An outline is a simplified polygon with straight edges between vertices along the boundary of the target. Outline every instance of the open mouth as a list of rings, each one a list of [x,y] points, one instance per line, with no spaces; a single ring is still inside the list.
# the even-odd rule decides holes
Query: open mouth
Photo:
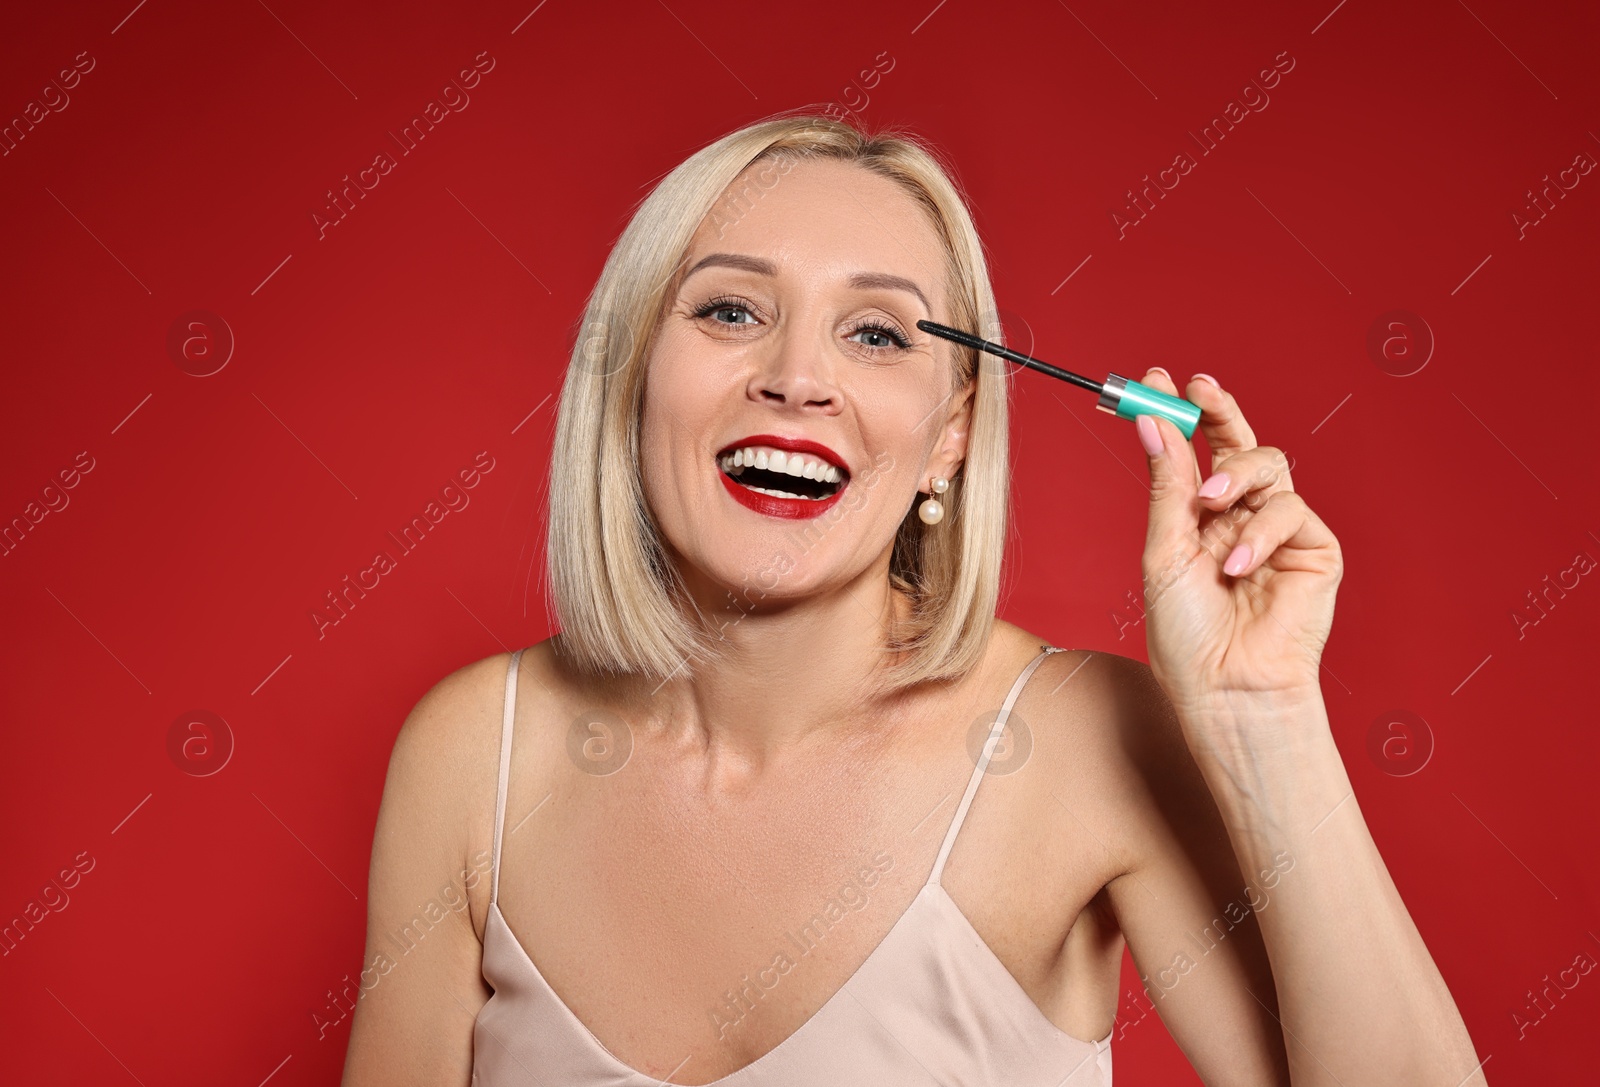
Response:
[[[838,494],[848,483],[848,471],[812,453],[780,450],[769,446],[753,445],[726,451],[717,457],[719,467],[731,479],[743,488],[775,498],[821,502]]]

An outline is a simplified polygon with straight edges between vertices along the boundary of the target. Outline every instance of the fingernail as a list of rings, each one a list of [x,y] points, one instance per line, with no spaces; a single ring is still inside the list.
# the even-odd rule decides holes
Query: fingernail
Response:
[[[1217,473],[1206,479],[1199,489],[1198,493],[1201,498],[1212,498],[1222,495],[1227,489],[1230,483],[1229,475],[1222,473]]]
[[[1164,449],[1163,439],[1153,417],[1146,414],[1136,415],[1136,429],[1147,454],[1153,457],[1159,455]]]
[[[1252,555],[1252,550],[1248,544],[1240,543],[1230,553],[1223,566],[1223,571],[1231,576],[1237,576],[1249,565]]]
[[[1159,372],[1170,381],[1172,380],[1171,376],[1164,368],[1157,366],[1153,367],[1150,367],[1146,374],[1153,372]]]
[[[1193,377],[1209,382],[1221,392],[1220,384],[1215,378],[1208,374],[1202,373],[1195,373]]]

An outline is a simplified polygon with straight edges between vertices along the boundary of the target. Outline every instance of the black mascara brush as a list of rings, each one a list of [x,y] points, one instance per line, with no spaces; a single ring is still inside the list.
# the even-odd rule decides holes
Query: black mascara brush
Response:
[[[926,332],[998,356],[1099,394],[1098,409],[1131,420],[1142,414],[1158,415],[1171,421],[1187,439],[1192,438],[1202,410],[1193,403],[1113,373],[1102,384],[963,331],[926,320],[918,320],[917,327]]]

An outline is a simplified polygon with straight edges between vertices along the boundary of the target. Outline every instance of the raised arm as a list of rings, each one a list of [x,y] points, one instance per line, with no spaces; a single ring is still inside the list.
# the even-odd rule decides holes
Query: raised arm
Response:
[[[1204,1082],[1215,1087],[1287,1085],[1291,1080],[1271,967],[1258,922],[1258,911],[1272,910],[1282,881],[1295,878],[1295,859],[1283,856],[1260,869],[1242,868],[1208,787],[1192,758],[1170,704],[1144,663],[1101,653],[1096,666],[1110,669],[1115,702],[1101,711],[1115,735],[1105,763],[1113,769],[1106,787],[1107,833],[1126,871],[1107,885],[1107,894],[1145,989],[1119,1017],[1120,1033],[1153,1029],[1157,1015]]]
[[[1161,801],[1170,829],[1154,826],[1139,862],[1157,894],[1169,884],[1178,890],[1172,904],[1145,902],[1124,887],[1118,890],[1130,946],[1143,964],[1173,952],[1200,914],[1225,904],[1200,898],[1197,884],[1233,877],[1254,900],[1235,951],[1244,970],[1236,985],[1279,1025],[1293,1087],[1399,1083],[1453,1087],[1486,1082],[1465,1026],[1368,833],[1332,735],[1321,692],[1321,660],[1344,567],[1338,541],[1292,485],[1287,456],[1278,448],[1259,446],[1234,397],[1206,378],[1195,378],[1187,388],[1212,456],[1212,471],[1202,483],[1196,452],[1172,423],[1147,415],[1135,421],[1151,470],[1150,516],[1143,561],[1150,670],[1163,696],[1145,713],[1151,737],[1166,737],[1147,763],[1153,791],[1168,787],[1174,798]],[[1211,1033],[1241,1019],[1237,994],[1212,1008],[1193,999],[1163,1000],[1162,1013],[1180,1044],[1203,1054],[1208,1083],[1263,1082],[1224,1068]],[[1242,980],[1260,974],[1262,950],[1270,964],[1274,994]],[[1204,964],[1195,970],[1198,990],[1220,984]],[[1152,371],[1146,383],[1177,393],[1164,371]]]
[[[1485,1083],[1462,1019],[1369,834],[1320,704],[1237,705],[1225,719],[1197,723],[1207,736],[1254,730],[1265,734],[1194,755],[1185,739],[1186,727],[1143,664],[1124,661],[1127,814],[1123,839],[1131,868],[1107,890],[1154,1009],[1207,1085],[1341,1085],[1402,1083],[1446,1087]]]
[[[491,819],[476,808],[493,806],[494,782],[484,763],[485,749],[499,750],[485,734],[489,719],[498,731],[499,705],[487,696],[500,688],[490,673],[504,674],[505,656],[467,666],[442,680],[417,703],[400,730],[392,751],[375,831],[369,880],[368,918],[361,993],[354,1015],[341,1087],[434,1087],[470,1084],[475,1016],[491,994],[481,975],[481,944],[472,920],[468,891],[486,902],[491,859],[486,849],[469,856],[468,842],[485,840],[479,832]]]

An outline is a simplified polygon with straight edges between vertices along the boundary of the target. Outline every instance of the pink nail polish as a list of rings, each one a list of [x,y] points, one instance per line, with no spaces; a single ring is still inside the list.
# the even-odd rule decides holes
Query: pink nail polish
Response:
[[[1205,480],[1199,489],[1198,493],[1201,498],[1213,498],[1222,495],[1227,489],[1230,483],[1228,475],[1224,473],[1217,473]]]
[[[1223,571],[1231,576],[1238,576],[1249,564],[1252,557],[1252,550],[1248,544],[1240,543],[1231,551],[1223,566]]]
[[[1142,414],[1136,417],[1135,424],[1138,435],[1148,455],[1153,457],[1159,455],[1164,449],[1163,439],[1153,416]]]
[[[1192,377],[1203,380],[1210,383],[1221,392],[1220,382],[1209,374],[1201,373],[1196,372]]]

